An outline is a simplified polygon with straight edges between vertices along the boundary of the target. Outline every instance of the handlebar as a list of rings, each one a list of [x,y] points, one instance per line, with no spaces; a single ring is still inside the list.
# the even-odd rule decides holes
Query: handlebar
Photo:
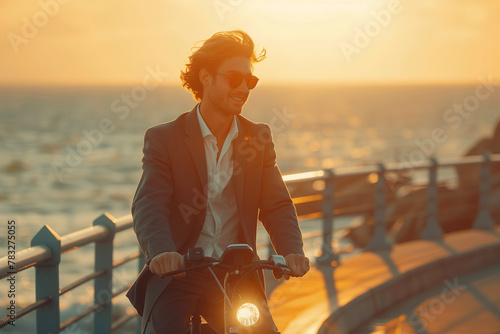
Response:
[[[193,270],[199,270],[207,267],[217,283],[230,307],[233,307],[231,301],[236,293],[238,292],[243,283],[254,271],[262,269],[268,269],[273,271],[273,275],[277,280],[284,276],[295,276],[290,268],[286,265],[286,261],[283,256],[274,255],[268,260],[262,260],[245,263],[252,259],[253,255],[253,250],[247,245],[241,244],[229,245],[220,260],[210,257],[205,257],[202,248],[191,248],[182,258],[182,269],[171,271],[159,276],[163,278],[176,275]],[[230,299],[226,291],[226,286],[223,287],[213,271],[212,267],[221,268],[231,275],[235,275],[236,277],[229,291]],[[233,256],[237,251],[239,255],[238,260]]]
[[[294,276],[291,270],[284,263],[277,263],[273,257],[269,260],[262,260],[256,261],[243,265],[230,265],[219,262],[217,259],[210,257],[204,257],[193,262],[188,260],[188,254],[183,256],[183,264],[184,268],[168,272],[160,276],[164,278],[177,275],[178,274],[193,270],[199,270],[204,268],[213,267],[220,268],[229,272],[234,272],[239,271],[243,273],[247,273],[262,269],[268,269],[273,271],[273,274],[276,279],[280,279],[283,275]]]

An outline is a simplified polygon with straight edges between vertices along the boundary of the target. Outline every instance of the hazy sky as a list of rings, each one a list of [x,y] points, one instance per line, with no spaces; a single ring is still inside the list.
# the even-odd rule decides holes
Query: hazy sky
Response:
[[[500,77],[500,0],[332,0],[328,1],[242,0],[148,0],[142,1],[120,0],[93,1],[73,0],[1,0],[0,5],[0,84],[129,84],[141,82],[150,67],[171,73],[161,83],[179,83],[179,74],[196,41],[208,38],[216,31],[242,29],[249,33],[258,46],[267,48],[268,58],[255,66],[255,72],[262,82],[319,82],[404,81],[449,82],[476,81],[479,76],[493,75],[496,82]]]

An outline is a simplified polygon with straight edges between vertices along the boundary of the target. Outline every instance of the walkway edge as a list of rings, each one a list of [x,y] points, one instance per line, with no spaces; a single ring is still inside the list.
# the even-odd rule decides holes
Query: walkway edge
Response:
[[[351,333],[377,315],[387,310],[396,304],[427,290],[446,280],[453,280],[456,276],[468,273],[500,262],[500,242],[443,258],[403,273],[360,295],[336,310],[323,322],[317,333],[322,334],[328,334]]]

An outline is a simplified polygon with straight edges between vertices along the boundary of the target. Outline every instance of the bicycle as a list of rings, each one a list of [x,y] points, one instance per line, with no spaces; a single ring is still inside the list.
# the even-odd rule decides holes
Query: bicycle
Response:
[[[205,257],[202,248],[191,248],[183,257],[183,268],[166,273],[163,277],[172,276],[192,270],[208,269],[216,281],[224,296],[224,334],[245,333],[257,333],[256,328],[261,318],[259,310],[256,305],[247,301],[238,293],[244,282],[253,272],[263,269],[267,269],[272,270],[275,278],[278,279],[285,275],[290,276],[294,276],[291,271],[286,265],[286,261],[284,257],[280,255],[273,255],[268,261],[264,260],[252,261],[254,257],[254,251],[248,244],[233,244],[228,246],[220,258]],[[191,334],[217,334],[206,324],[202,324],[200,313],[194,312],[191,318]],[[212,269],[216,267],[222,269],[226,272],[223,286]]]

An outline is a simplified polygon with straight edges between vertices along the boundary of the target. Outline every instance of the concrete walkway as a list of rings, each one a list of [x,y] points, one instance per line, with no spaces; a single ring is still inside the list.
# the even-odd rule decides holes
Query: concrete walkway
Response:
[[[454,280],[445,282],[426,292],[397,305],[390,310],[363,326],[357,333],[362,334],[395,334],[399,333],[412,334],[496,334],[500,333],[500,265],[495,265],[476,272],[456,277]]]
[[[462,274],[473,272],[500,262],[500,226],[493,230],[467,230],[448,234],[442,239],[433,241],[419,240],[396,245],[390,250],[363,253],[344,260],[336,267],[313,267],[310,273],[299,279],[292,279],[277,287],[270,296],[269,303],[275,322],[283,334],[334,333],[354,333],[363,324],[401,302],[426,291],[436,285],[448,280],[452,282],[455,277]]]

